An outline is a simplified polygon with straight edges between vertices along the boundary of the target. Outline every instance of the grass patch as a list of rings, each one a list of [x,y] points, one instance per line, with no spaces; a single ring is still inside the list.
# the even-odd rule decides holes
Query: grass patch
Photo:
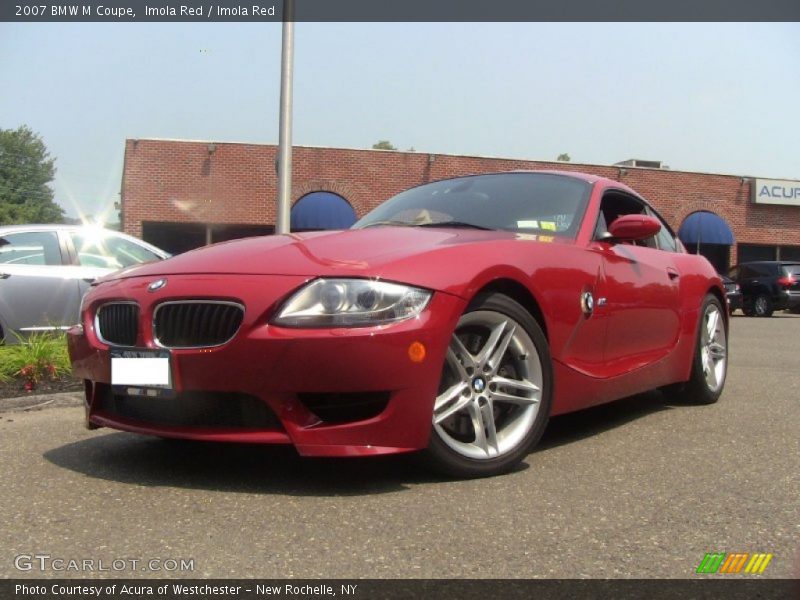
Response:
[[[13,378],[25,380],[25,390],[34,390],[38,382],[47,379],[54,380],[71,373],[71,366],[67,350],[66,335],[60,332],[37,332],[26,338],[20,338],[18,345],[0,345],[0,381],[7,381]]]

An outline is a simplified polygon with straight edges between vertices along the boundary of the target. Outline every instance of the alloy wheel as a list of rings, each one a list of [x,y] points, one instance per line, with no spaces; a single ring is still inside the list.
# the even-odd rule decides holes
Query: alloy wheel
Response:
[[[767,313],[768,309],[768,300],[766,296],[761,294],[755,298],[754,307],[755,314],[759,316],[763,316]]]
[[[534,343],[524,327],[511,317],[495,311],[480,310],[465,314],[459,322],[448,349],[443,377],[434,407],[433,422],[435,432],[445,444],[460,455],[472,459],[492,459],[513,451],[523,442],[535,423],[542,398],[543,379],[541,359]]]
[[[724,320],[717,305],[709,304],[706,309],[702,323],[701,340],[701,362],[706,384],[712,392],[718,391],[724,383],[727,364],[727,348],[725,326]]]

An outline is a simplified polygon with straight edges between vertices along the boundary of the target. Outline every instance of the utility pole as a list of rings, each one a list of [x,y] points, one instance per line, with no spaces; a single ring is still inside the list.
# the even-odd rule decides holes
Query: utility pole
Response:
[[[290,232],[290,212],[292,172],[292,105],[294,16],[293,11],[294,0],[284,0],[283,7],[281,74],[279,131],[278,166],[278,187],[276,233],[283,234]]]

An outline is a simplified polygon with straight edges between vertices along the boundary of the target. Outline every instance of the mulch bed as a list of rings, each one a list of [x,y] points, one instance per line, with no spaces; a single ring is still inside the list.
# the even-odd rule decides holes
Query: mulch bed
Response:
[[[0,399],[64,392],[79,391],[83,390],[83,384],[81,380],[72,376],[66,376],[53,380],[47,379],[39,382],[34,390],[29,392],[24,389],[24,381],[21,379],[12,379],[6,382],[0,382]]]

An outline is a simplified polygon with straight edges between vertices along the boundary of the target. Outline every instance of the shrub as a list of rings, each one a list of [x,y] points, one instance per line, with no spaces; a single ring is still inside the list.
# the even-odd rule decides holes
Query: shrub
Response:
[[[25,380],[25,389],[29,391],[35,389],[38,382],[45,378],[56,379],[71,372],[71,367],[67,351],[66,337],[63,333],[49,332],[33,333],[27,338],[20,338],[17,345],[0,346],[0,381],[6,381],[13,377]]]

